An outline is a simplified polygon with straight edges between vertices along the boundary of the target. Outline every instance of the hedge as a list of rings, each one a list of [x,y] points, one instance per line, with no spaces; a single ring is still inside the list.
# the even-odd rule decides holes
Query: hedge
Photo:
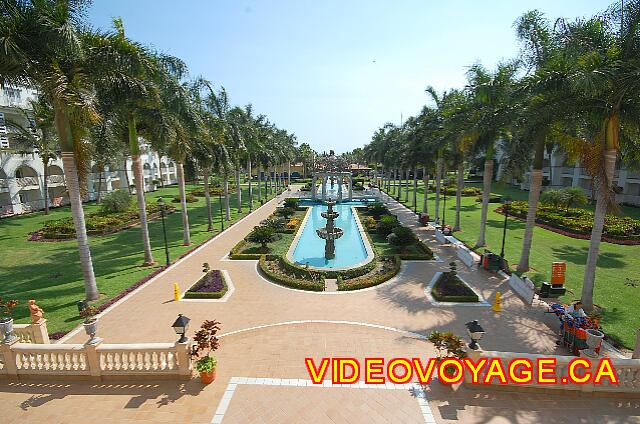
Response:
[[[567,232],[570,234],[562,233],[569,236],[573,233],[580,235],[590,235],[592,230],[594,215],[592,211],[579,208],[570,208],[566,209],[553,207],[548,205],[539,204],[536,213],[536,223],[543,224],[555,229]],[[629,217],[623,217],[606,214],[603,233],[603,240],[607,241],[616,240],[640,241],[640,220]],[[518,218],[526,219],[528,208],[528,201],[514,201],[509,208],[509,214]],[[502,214],[502,207],[496,211]]]
[[[229,259],[236,260],[259,260],[265,253],[240,253],[245,247],[247,243],[245,240],[242,240],[236,244],[231,250],[229,255]]]
[[[407,260],[434,260],[434,255],[432,251],[426,244],[419,240],[414,244],[425,253],[421,254],[409,253],[404,254],[402,253],[399,254],[400,259]]]
[[[324,291],[324,280],[318,281],[296,279],[285,275],[272,272],[268,267],[267,262],[277,261],[279,267],[282,266],[283,261],[281,257],[270,255],[261,255],[259,262],[259,269],[272,281],[292,288],[311,291]]]
[[[432,288],[431,293],[435,300],[443,302],[478,302],[479,299],[476,293],[463,281],[456,275],[451,276],[450,272],[443,272],[440,276]]]
[[[224,296],[228,290],[228,285],[223,273],[218,270],[211,270],[192,285],[184,294],[183,298],[188,299],[218,299]],[[201,284],[202,280],[209,275],[213,275],[214,273],[218,274],[222,282],[223,286],[220,291],[202,292],[192,291],[195,287]]]
[[[94,212],[85,215],[85,222],[87,234],[91,236],[111,234],[139,224],[139,213],[137,208],[132,208],[125,212],[113,213]],[[72,217],[67,217],[61,219],[46,221],[41,229],[35,232],[30,234],[29,240],[50,239],[71,239],[76,237],[75,228]],[[160,206],[156,203],[150,203],[146,205],[148,218],[150,220],[160,217]],[[167,214],[175,212],[176,208],[171,205],[166,205],[165,208]]]
[[[342,280],[342,278],[339,278],[337,283],[339,291],[343,291],[358,290],[378,285],[394,277],[400,270],[401,261],[398,255],[391,257],[384,257],[380,258],[380,261],[393,261],[393,268],[389,271],[383,274],[372,275],[369,273],[355,278]]]

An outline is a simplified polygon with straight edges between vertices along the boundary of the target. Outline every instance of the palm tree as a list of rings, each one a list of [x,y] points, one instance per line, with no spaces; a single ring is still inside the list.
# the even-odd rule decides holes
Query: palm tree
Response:
[[[49,215],[49,196],[48,189],[49,167],[49,162],[60,155],[59,144],[56,132],[55,133],[53,110],[50,104],[41,96],[37,101],[30,101],[31,111],[21,110],[25,120],[31,123],[30,127],[25,127],[23,124],[9,120],[6,121],[7,126],[10,130],[9,137],[15,149],[20,153],[24,155],[36,152],[42,161],[44,168],[43,182],[44,200],[44,214]]]
[[[213,89],[212,87],[209,87],[209,94],[206,98],[205,101],[209,109],[220,121],[223,127],[224,142],[227,147],[232,144],[230,126],[227,117],[230,110],[230,107],[228,95],[224,87],[221,87],[217,93]],[[231,216],[230,208],[229,187],[228,183],[229,177],[229,171],[227,167],[222,167],[223,187],[225,210],[225,220],[230,222]]]
[[[141,149],[138,136],[138,127],[145,110],[160,103],[159,88],[154,80],[158,70],[158,63],[146,48],[126,38],[123,24],[120,18],[113,19],[114,32],[100,34],[87,34],[93,63],[92,69],[96,82],[97,94],[103,108],[111,119],[121,123],[122,135],[128,146],[131,154],[144,254],[144,267],[155,264],[151,247],[146,209],[145,186],[141,158]]]
[[[578,20],[572,23],[561,22],[560,29],[571,68],[571,88],[580,99],[579,104],[586,118],[589,143],[582,150],[582,164],[593,173],[596,192],[596,207],[582,290],[582,300],[587,310],[592,310],[596,267],[607,207],[616,207],[612,187],[618,151],[621,144],[637,140],[640,118],[640,61],[640,39],[637,34],[640,23],[640,0],[628,0],[624,2],[617,2],[603,15],[586,20]]]
[[[19,2],[12,0],[0,0],[0,37],[4,46],[0,51],[0,85],[34,85],[53,107],[57,131],[78,246],[85,287],[86,300],[95,300],[99,297],[87,237],[79,181],[86,173],[82,145],[83,125],[99,120],[93,102],[94,98],[89,94],[92,88],[90,79],[83,69],[86,58],[85,49],[77,29],[86,3],[82,1],[66,2]]]
[[[501,137],[505,138],[508,125],[512,121],[513,109],[513,99],[514,81],[517,68],[517,63],[499,64],[495,72],[489,72],[480,64],[472,65],[467,74],[468,82],[467,87],[475,113],[472,119],[472,124],[467,133],[467,137],[472,143],[474,153],[484,155],[483,189],[480,230],[476,246],[484,246],[487,216],[494,169],[494,157],[497,140]]]

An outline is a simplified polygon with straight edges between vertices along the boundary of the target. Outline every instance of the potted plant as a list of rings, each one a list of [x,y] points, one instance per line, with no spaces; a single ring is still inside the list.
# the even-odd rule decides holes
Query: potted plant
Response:
[[[86,334],[90,337],[89,344],[94,344],[97,340],[95,336],[97,332],[98,325],[98,321],[96,317],[95,317],[98,313],[98,309],[93,306],[87,306],[80,311],[80,315],[84,320],[83,324]]]
[[[19,304],[18,300],[8,300],[3,302],[0,297],[0,308],[3,308],[3,316],[0,320],[0,330],[4,335],[4,342],[9,343],[13,342],[17,337],[13,333],[13,321],[12,312],[13,308]]]
[[[464,347],[464,341],[459,337],[450,332],[443,332],[433,331],[430,335],[428,339],[434,346],[438,352],[436,360],[439,362],[448,358],[454,358],[461,359],[467,356]],[[448,366],[443,372],[449,376],[452,375],[455,370],[453,366]]]
[[[191,348],[190,356],[195,362],[196,370],[200,373],[201,382],[204,384],[209,384],[215,380],[216,374],[217,359],[211,355],[213,351],[217,350],[219,346],[219,340],[216,333],[220,330],[220,323],[214,320],[208,320],[203,322],[200,329],[195,335],[194,339],[195,343]]]

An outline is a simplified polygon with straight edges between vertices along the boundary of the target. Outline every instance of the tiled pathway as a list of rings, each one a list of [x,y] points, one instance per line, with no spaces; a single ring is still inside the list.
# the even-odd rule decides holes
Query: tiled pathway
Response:
[[[391,281],[373,289],[354,293],[307,293],[284,288],[267,282],[257,274],[255,261],[231,261],[225,258],[227,252],[255,226],[275,209],[278,201],[273,200],[164,273],[101,317],[99,334],[108,343],[163,342],[175,340],[175,335],[170,326],[179,312],[192,318],[192,334],[201,320],[215,318],[223,323],[224,336],[217,356],[219,361],[217,382],[204,388],[195,378],[188,383],[154,382],[141,384],[41,383],[0,383],[0,423],[70,423],[81,422],[120,423],[209,423],[212,419],[226,423],[255,422],[361,423],[382,422],[425,422],[425,415],[439,423],[457,422],[474,423],[565,423],[568,416],[580,417],[580,423],[594,422],[629,423],[639,422],[640,402],[634,400],[578,399],[561,395],[522,394],[464,389],[454,392],[436,382],[427,389],[428,402],[415,399],[416,393],[408,390],[387,391],[375,389],[284,387],[271,384],[238,385],[232,398],[226,393],[234,377],[274,379],[280,381],[309,378],[304,363],[304,357],[348,356],[360,359],[367,357],[431,357],[435,352],[422,338],[434,329],[449,330],[465,336],[464,322],[478,318],[487,331],[483,344],[486,348],[526,352],[555,353],[553,328],[540,324],[545,320],[554,321],[539,308],[529,308],[510,292],[506,283],[495,275],[459,267],[461,275],[488,299],[493,299],[497,290],[503,293],[503,311],[498,317],[488,308],[451,307],[435,308],[427,302],[423,290],[435,272],[445,269],[452,256],[449,250],[434,243],[428,230],[422,227],[415,229],[445,262],[405,262],[400,274]],[[172,286],[175,281],[184,287],[199,278],[202,262],[228,271],[236,289],[226,302],[172,302]],[[415,225],[416,217],[401,205],[390,203],[390,208],[406,224]],[[82,343],[87,336],[78,332],[68,342]],[[218,409],[226,395],[229,400],[225,408]],[[223,409],[226,415],[216,414]]]

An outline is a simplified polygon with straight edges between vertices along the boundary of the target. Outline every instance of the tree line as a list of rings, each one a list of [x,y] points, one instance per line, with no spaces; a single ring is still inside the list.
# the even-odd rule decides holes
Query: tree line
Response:
[[[435,215],[439,216],[442,179],[449,171],[457,174],[455,231],[460,229],[460,206],[466,166],[483,163],[483,187],[480,229],[476,246],[485,246],[485,232],[496,154],[500,150],[503,179],[520,178],[528,171],[531,175],[525,233],[517,271],[528,271],[537,206],[542,187],[544,154],[560,151],[572,162],[579,161],[592,178],[595,196],[595,213],[583,283],[582,300],[587,309],[592,309],[596,266],[606,213],[616,211],[614,179],[616,163],[620,162],[631,168],[638,168],[640,161],[640,0],[616,1],[597,16],[572,20],[562,19],[552,22],[537,10],[527,11],[513,25],[522,50],[517,58],[500,63],[493,71],[478,63],[471,65],[466,73],[467,83],[463,88],[455,88],[439,93],[431,86],[425,90],[432,102],[400,125],[387,123],[375,131],[370,142],[359,153],[377,168],[383,186],[389,189],[393,181],[413,175],[414,203],[417,184],[417,169],[422,168],[425,182],[425,197],[423,212],[428,212],[426,200],[429,176],[435,177]]]
[[[242,107],[232,105],[225,87],[216,87],[206,78],[189,78],[187,65],[179,58],[157,51],[128,37],[122,19],[116,18],[109,30],[92,29],[85,20],[90,0],[0,0],[0,85],[34,87],[39,96],[26,113],[33,127],[29,128],[18,122],[9,122],[12,140],[20,150],[37,151],[47,169],[50,159],[60,156],[62,160],[84,279],[86,300],[96,300],[99,295],[86,231],[82,200],[85,193],[87,176],[93,163],[102,172],[109,164],[131,158],[140,221],[145,266],[155,263],[150,243],[144,192],[145,188],[141,158],[141,137],[161,156],[167,156],[176,162],[183,226],[183,244],[191,244],[186,200],[184,166],[188,164],[203,176],[209,225],[209,230],[213,230],[209,183],[212,174],[222,179],[226,221],[231,219],[230,179],[236,182],[236,209],[242,213],[241,173],[246,170],[249,175],[249,210],[254,202],[252,170],[258,168],[258,201],[262,200],[261,184],[277,190],[285,185],[286,166],[294,159],[310,164],[315,154],[307,143],[298,146],[295,134],[276,126],[264,115],[256,113],[251,104]],[[46,214],[49,200],[45,198]]]

